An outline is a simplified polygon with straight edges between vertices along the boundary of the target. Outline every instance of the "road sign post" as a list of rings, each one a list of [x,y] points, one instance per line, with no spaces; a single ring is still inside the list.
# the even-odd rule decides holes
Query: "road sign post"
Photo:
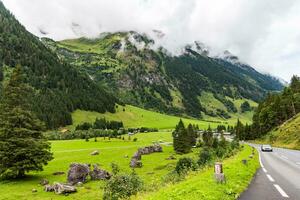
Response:
[[[215,180],[219,183],[225,183],[226,181],[225,174],[224,176],[223,169],[223,164],[219,162],[216,162],[214,168],[214,174]]]

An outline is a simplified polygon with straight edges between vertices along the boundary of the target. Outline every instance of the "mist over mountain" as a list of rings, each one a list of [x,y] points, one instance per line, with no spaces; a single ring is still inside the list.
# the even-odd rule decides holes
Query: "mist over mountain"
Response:
[[[4,3],[17,18],[31,32],[40,37],[47,37],[57,40],[85,37],[92,38],[98,37],[100,33],[109,32],[128,31],[132,30],[142,33],[146,33],[156,40],[156,44],[164,47],[176,55],[187,44],[200,41],[212,47],[211,53],[218,54],[224,50],[228,50],[250,65],[255,66],[261,72],[273,74],[288,81],[293,74],[300,74],[300,59],[298,55],[300,51],[299,44],[300,29],[298,25],[300,9],[300,1],[292,0],[287,2],[279,0],[253,1],[237,1],[233,0],[219,1],[190,0],[192,1],[170,0],[161,1],[135,0],[124,1],[120,0],[107,1],[91,0],[87,2],[79,0],[54,0],[50,1],[42,0],[3,0]]]
[[[43,43],[64,61],[73,65],[81,72],[88,75],[95,82],[111,91],[124,103],[175,115],[186,115],[198,118],[203,118],[204,116],[217,117],[225,119],[231,118],[232,115],[239,113],[240,103],[248,100],[255,102],[262,100],[268,92],[279,91],[283,86],[276,78],[262,74],[257,71],[249,65],[243,63],[235,56],[226,51],[224,55],[218,57],[210,55],[210,48],[203,43],[197,41],[182,48],[178,54],[175,54],[162,47],[156,48],[156,39],[151,38],[146,34],[132,31],[128,32],[103,33],[97,38],[91,39],[82,37],[77,39],[65,40],[57,42],[47,38],[42,39]],[[162,32],[156,32],[162,35]]]

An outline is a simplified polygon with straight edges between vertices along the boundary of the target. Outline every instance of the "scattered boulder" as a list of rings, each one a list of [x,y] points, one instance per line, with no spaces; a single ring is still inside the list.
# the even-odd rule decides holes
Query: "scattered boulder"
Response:
[[[33,190],[32,188],[32,193],[36,193],[37,191],[38,190],[34,188]]]
[[[252,154],[248,156],[250,157],[248,158],[253,158],[253,154]]]
[[[124,155],[124,158],[128,158],[129,156],[128,155]]]
[[[54,172],[53,175],[64,175],[65,173],[66,172],[59,171],[58,172]]]
[[[76,187],[70,185],[59,183],[55,183],[53,186],[54,190],[56,194],[66,194],[73,193],[77,191]]]
[[[141,155],[145,155],[150,154],[156,152],[162,152],[162,147],[158,144],[154,144],[156,145],[148,146],[143,148],[139,148],[138,151]]]
[[[132,158],[130,162],[130,167],[133,168],[141,168],[142,166],[142,162],[141,161],[134,158]]]
[[[89,173],[92,180],[107,180],[111,178],[111,174],[108,172],[104,170],[100,169],[99,169],[97,165],[94,165],[94,167],[93,171],[92,171]]]
[[[53,186],[48,184],[49,185],[45,185],[44,188],[45,193],[46,192],[50,192],[54,191],[54,187]]]
[[[141,160],[141,154],[138,150],[132,157],[132,158],[137,160]]]
[[[71,184],[71,185],[75,185],[76,183],[81,182],[83,183],[86,182],[87,178],[88,174],[89,176],[90,169],[88,164],[86,164],[72,163],[68,172],[67,182]]]
[[[43,179],[40,181],[40,185],[44,186],[49,184],[49,181],[47,179]]]
[[[162,147],[158,144],[156,144],[154,145],[141,148],[140,147],[136,153],[135,151],[135,153],[132,157],[130,163],[130,167],[134,168],[138,168],[142,167],[142,164],[141,159],[142,155],[145,155],[150,154],[156,152],[162,152]]]
[[[94,151],[89,155],[95,156],[93,155],[99,155],[99,151],[98,150],[96,150]]]

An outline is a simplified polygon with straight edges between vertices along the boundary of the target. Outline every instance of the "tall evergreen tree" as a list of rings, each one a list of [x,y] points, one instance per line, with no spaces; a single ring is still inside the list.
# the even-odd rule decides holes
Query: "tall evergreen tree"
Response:
[[[205,130],[202,136],[203,141],[205,146],[210,147],[212,146],[213,142],[213,133],[211,128],[210,125],[206,131]]]
[[[192,124],[189,124],[187,128],[187,132],[190,142],[190,146],[195,146],[196,144],[197,139],[197,135],[195,130]]]
[[[190,138],[189,137],[186,129],[185,128],[183,121],[182,122],[181,118],[177,126],[176,127],[175,131],[172,133],[173,137],[173,146],[176,153],[183,154],[190,152],[191,148]]]
[[[43,165],[45,165],[53,158],[50,149],[50,143],[47,142],[42,135],[43,125],[29,109],[29,96],[32,91],[28,85],[24,83],[24,76],[23,78],[21,67],[17,66],[14,70],[9,82],[4,89],[4,94],[0,106],[0,177],[4,177],[8,176],[13,177],[21,177],[25,176],[25,173],[34,170],[39,171],[43,170]]]

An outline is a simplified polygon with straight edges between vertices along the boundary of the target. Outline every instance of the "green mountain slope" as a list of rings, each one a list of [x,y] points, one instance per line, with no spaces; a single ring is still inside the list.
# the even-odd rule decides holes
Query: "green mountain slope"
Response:
[[[39,39],[28,32],[14,17],[10,12],[5,9],[4,5],[0,1],[0,81],[4,84],[9,78],[12,70],[16,65],[21,65],[23,70],[26,75],[28,83],[36,90],[32,97],[33,110],[37,113],[38,117],[45,122],[48,128],[54,128],[72,123],[71,112],[76,109],[92,110],[100,112],[104,112],[109,111],[114,112],[115,98],[104,90],[95,84],[86,74],[79,73],[74,67],[59,60],[56,54],[50,51],[41,43]]]
[[[300,114],[299,114],[294,117],[276,128],[264,137],[264,142],[270,143],[276,146],[290,148],[295,149],[299,149],[300,151]]]
[[[94,123],[95,119],[104,117],[108,120],[123,121],[125,128],[138,128],[143,127],[163,129],[173,129],[178,123],[181,117],[172,116],[135,107],[130,105],[124,106],[118,106],[115,113],[100,113],[88,111],[77,110],[72,113],[73,121],[73,125],[66,127],[68,129],[75,129],[76,126],[85,122]],[[217,121],[215,117],[210,120],[201,120],[185,118],[182,118],[185,124],[193,124],[197,125],[202,129],[206,129],[210,126],[215,129],[218,125],[233,126],[236,122],[235,120]],[[250,123],[252,117],[247,117],[247,115],[242,115],[244,116],[240,116],[243,123]]]
[[[198,118],[203,118],[204,116],[217,117],[225,119],[229,118],[238,112],[238,108],[234,104],[233,100],[240,99],[244,101],[248,99],[255,101],[262,99],[268,91],[276,91],[282,89],[282,84],[273,78],[259,73],[249,66],[238,64],[219,58],[211,58],[194,49],[187,46],[181,55],[175,56],[170,55],[165,49],[161,48],[155,50],[151,47],[156,42],[145,35],[134,32],[119,32],[117,33],[106,33],[95,39],[82,38],[57,42],[44,38],[43,41],[46,46],[58,54],[61,59],[73,64],[83,73],[87,73],[98,85],[104,86],[115,94],[125,103],[170,114],[183,115],[187,115]],[[219,102],[216,104],[223,104],[217,109],[207,109],[208,105],[202,100],[207,93],[211,94],[210,98],[212,102]]]
[[[270,94],[265,100],[260,103],[254,114],[253,119],[253,127],[252,125],[253,138],[258,138],[265,135],[277,127],[283,124],[297,115],[300,111],[300,77],[294,76],[291,81],[291,85],[287,87],[280,93]]]

